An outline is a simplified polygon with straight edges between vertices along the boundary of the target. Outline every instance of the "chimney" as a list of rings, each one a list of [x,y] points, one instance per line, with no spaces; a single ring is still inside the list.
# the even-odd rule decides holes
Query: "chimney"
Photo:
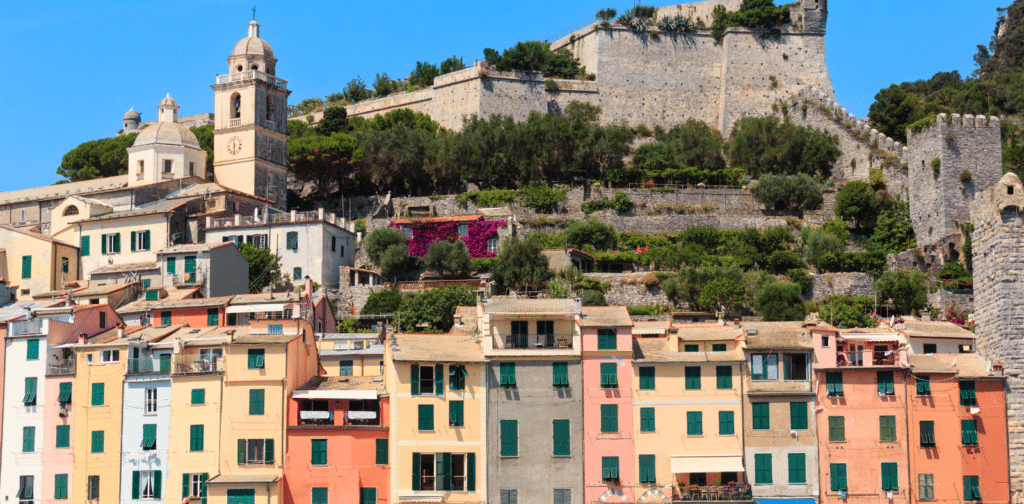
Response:
[[[228,336],[228,341],[234,341],[234,338],[235,330],[233,329],[229,330],[228,330],[224,333]]]
[[[324,208],[320,207],[319,209],[318,207],[318,221],[323,221],[324,219],[325,212]]]
[[[305,278],[304,287],[303,297],[309,299],[310,299],[313,292],[313,283],[307,274]]]
[[[453,317],[455,326],[462,326],[462,319],[461,315],[454,315]]]
[[[740,320],[739,318],[735,318],[734,321],[734,327],[736,328],[740,328]]]
[[[125,332],[125,328],[119,325],[118,329],[117,330],[117,336],[119,339],[124,338]]]
[[[87,341],[88,336],[84,333],[80,333],[78,339],[78,344],[81,345],[85,345]]]

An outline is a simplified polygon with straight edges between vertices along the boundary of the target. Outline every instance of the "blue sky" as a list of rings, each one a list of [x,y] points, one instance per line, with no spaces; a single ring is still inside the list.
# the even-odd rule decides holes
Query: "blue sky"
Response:
[[[61,178],[55,173],[64,154],[84,141],[113,136],[120,128],[121,116],[133,105],[145,121],[156,119],[156,104],[168,93],[179,102],[181,116],[213,111],[213,78],[227,70],[226,60],[236,41],[245,36],[253,1],[191,0],[160,2],[110,0],[103,2],[16,2],[6,6],[0,24],[0,66],[3,70],[0,136],[0,191],[50,184]],[[460,0],[441,2],[379,0],[372,2],[255,2],[262,38],[271,43],[278,58],[277,76],[290,80],[291,103],[341,90],[347,81],[359,75],[369,83],[377,71],[401,78],[409,73],[419,59],[437,63],[454,54],[469,62],[482,58],[483,47],[502,50],[521,40],[555,39],[591,21],[594,11],[611,5],[622,10],[632,5],[630,0],[580,0],[573,2],[522,0],[513,4]],[[971,74],[976,44],[988,44],[996,19],[996,7],[1009,5],[1010,0],[833,0],[830,4],[826,49],[829,69],[839,103],[859,117],[864,117],[877,91],[891,83],[930,77],[936,72],[957,69],[965,76]]]

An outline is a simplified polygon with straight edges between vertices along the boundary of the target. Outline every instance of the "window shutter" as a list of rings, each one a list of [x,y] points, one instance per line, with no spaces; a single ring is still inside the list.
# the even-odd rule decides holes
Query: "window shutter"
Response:
[[[881,371],[877,373],[878,394],[881,396],[890,395],[894,395],[894,381],[893,372],[889,371]]]
[[[155,470],[153,476],[154,480],[153,487],[154,499],[160,499],[162,494],[162,470]]]
[[[842,377],[842,372],[826,372],[827,396],[843,396]]]
[[[601,405],[601,431],[606,433],[613,432],[618,432],[618,416],[617,405]]]
[[[27,346],[26,355],[26,360],[35,360],[39,358],[39,339],[31,339],[26,341]]]
[[[553,429],[553,456],[571,456],[570,438],[570,421],[567,419],[557,419],[552,421]]]
[[[974,445],[978,444],[976,421],[972,419],[970,420],[961,420],[962,436],[962,444],[967,445]]]
[[[200,473],[200,490],[201,504],[207,504],[207,483],[206,483],[209,478],[209,473]]]
[[[201,389],[197,388],[191,390],[191,404],[196,405],[200,405],[205,404],[205,389]]]
[[[798,430],[807,429],[808,425],[807,402],[790,402],[791,429]]]
[[[617,363],[600,363],[600,372],[601,386],[605,388],[617,388],[618,385],[617,380]]]
[[[130,236],[130,251],[134,252],[136,251],[137,233],[136,231],[131,231]]]
[[[182,498],[183,500],[187,497],[191,496],[191,475],[188,473],[182,473]]]
[[[132,499],[135,500],[139,499],[140,493],[140,471],[132,471]]]
[[[286,245],[287,249],[292,250],[298,250],[298,233],[294,231],[286,233]]]
[[[464,417],[464,405],[463,401],[449,401],[449,422],[450,426],[463,426],[464,422],[463,415]]]
[[[935,446],[934,421],[920,421],[920,442],[922,447]]]
[[[881,463],[882,481],[882,491],[894,491],[899,489],[898,481],[897,463]]]
[[[28,279],[32,278],[31,267],[32,258],[29,254],[28,256],[23,256],[22,261],[22,279]]]
[[[35,427],[31,426],[24,426],[23,429],[23,443],[22,452],[27,453],[34,452],[35,438]]]
[[[755,484],[768,484],[772,483],[772,454],[755,454]]]
[[[847,489],[846,480],[846,463],[832,463],[830,466],[830,488],[832,492],[844,491]]]
[[[265,439],[265,464],[269,465],[274,463],[274,439]]]
[[[90,236],[82,236],[80,240],[80,255],[84,257],[90,255]]]
[[[107,251],[107,242],[108,242],[107,238],[108,234],[101,234],[101,253],[106,255]]]
[[[444,491],[451,491],[451,453],[441,453],[436,456],[438,460],[438,470],[436,474],[441,483],[441,489]]]
[[[655,390],[655,367],[639,367],[640,380],[640,384],[639,388],[642,390]]]
[[[801,453],[790,453],[788,456],[788,467],[789,477],[788,482],[791,484],[802,484],[806,483],[806,465],[805,454]]]
[[[513,457],[518,456],[518,420],[500,420],[501,451],[500,456]]]
[[[68,474],[55,474],[55,485],[54,498],[60,500],[68,498],[68,492],[67,488],[68,482]]]
[[[196,256],[186,256],[184,259],[184,273],[196,273]]]
[[[554,362],[552,365],[552,383],[553,387],[564,387],[568,386],[568,363],[564,362]]]
[[[880,434],[880,441],[885,442],[892,442],[896,441],[895,420],[895,416],[879,416]]]
[[[656,481],[655,462],[655,455],[639,455],[639,470],[638,479],[640,483],[653,483]]]
[[[249,415],[263,415],[265,410],[264,403],[264,399],[265,397],[263,389],[250,389],[249,393],[250,397],[249,402]]]
[[[689,411],[687,414],[687,435],[692,435],[696,436],[703,435],[702,420],[702,412],[698,411]]]
[[[916,381],[917,395],[930,395],[930,376],[926,375],[916,375]]]
[[[685,369],[685,389],[690,390],[699,390],[701,387],[701,368],[698,366],[687,366]]]
[[[244,439],[239,439],[237,442],[237,464],[243,465],[247,463],[247,441]]]
[[[412,489],[415,491],[421,490],[421,471],[421,453],[412,453]]]
[[[651,407],[642,407],[640,410],[640,416],[641,432],[656,432],[655,413],[655,408]]]
[[[143,249],[146,250],[150,250],[151,248],[151,243],[150,239],[151,235],[151,231],[147,230],[143,232]]]
[[[388,438],[381,438],[376,440],[376,458],[375,463],[379,465],[388,465]]]
[[[57,448],[68,448],[70,445],[70,425],[56,425],[55,446]]]
[[[58,403],[71,403],[72,387],[72,382],[63,382],[59,384],[59,390]]]
[[[719,411],[719,435],[735,435],[734,416],[734,411]]]
[[[329,494],[328,496],[329,489],[325,487],[315,487],[311,489],[311,504],[329,504]],[[362,498],[362,488],[360,494]]]
[[[476,491],[476,453],[467,453],[467,491]]]
[[[845,418],[841,416],[829,416],[829,441],[834,442],[841,442],[845,441]]]
[[[92,386],[92,397],[91,406],[100,406],[104,405],[104,383],[93,383]]]
[[[440,396],[444,394],[444,366],[441,364],[436,364],[434,370],[434,381],[435,395]]]
[[[115,253],[120,253],[121,249],[120,242],[120,233],[116,233],[112,235],[114,236],[113,251]]]
[[[769,403],[752,403],[752,428],[754,429],[761,430],[770,429]]]
[[[208,319],[207,320],[207,325],[213,327],[217,326],[219,321],[219,316],[217,308],[209,308],[207,315]]]
[[[418,405],[418,430],[423,431],[434,431],[433,405]]]
[[[419,376],[420,374],[419,365],[415,364],[410,365],[411,373],[411,395],[419,395]]]
[[[166,260],[166,273],[171,274],[176,273],[176,257],[168,257]]]
[[[716,366],[716,385],[718,389],[732,389],[732,366]]]

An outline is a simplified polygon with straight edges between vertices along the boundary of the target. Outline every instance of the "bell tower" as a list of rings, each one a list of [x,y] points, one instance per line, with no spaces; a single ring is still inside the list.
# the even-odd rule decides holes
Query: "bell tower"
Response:
[[[287,81],[276,77],[276,60],[271,46],[259,37],[260,25],[254,18],[248,25],[248,36],[238,42],[228,59],[228,73],[218,76],[212,88],[215,94],[214,171],[216,182],[227,187],[271,200],[271,206],[281,210],[286,210],[287,156],[287,99],[290,93],[287,87]]]

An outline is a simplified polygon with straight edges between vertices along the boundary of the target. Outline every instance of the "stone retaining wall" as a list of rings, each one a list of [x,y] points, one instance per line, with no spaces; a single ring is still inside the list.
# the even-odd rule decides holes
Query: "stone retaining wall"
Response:
[[[822,301],[828,296],[832,295],[855,296],[874,296],[872,287],[876,277],[866,273],[820,273],[812,277],[811,298],[816,301]]]

